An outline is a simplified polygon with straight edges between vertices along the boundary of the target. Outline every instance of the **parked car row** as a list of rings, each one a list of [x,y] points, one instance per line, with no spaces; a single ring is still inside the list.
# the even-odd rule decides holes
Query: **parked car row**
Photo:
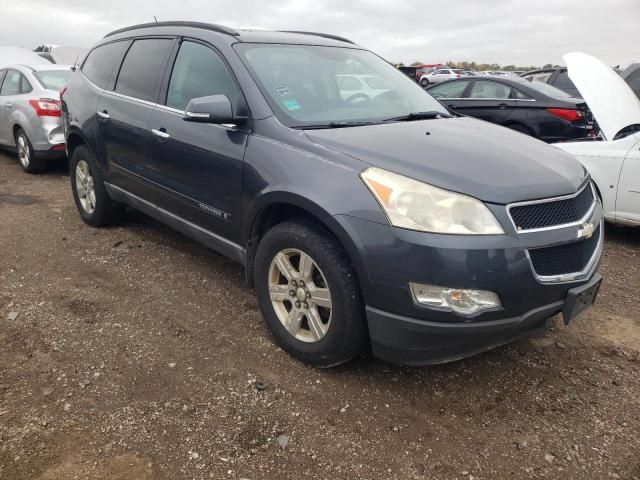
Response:
[[[0,69],[0,147],[16,149],[21,167],[27,172],[32,173],[40,172],[48,159],[65,157],[65,140],[62,128],[59,92],[71,77],[71,66],[45,64],[37,65],[15,65]]]
[[[560,313],[569,324],[594,303],[601,281],[598,269],[604,238],[601,188],[572,155],[525,135],[456,112],[477,111],[498,100],[497,109],[518,119],[541,116],[538,135],[549,140],[583,134],[591,122],[582,103],[526,81],[463,75],[431,87],[440,102],[381,58],[345,38],[319,33],[246,31],[197,22],[158,22],[113,31],[95,45],[61,91],[59,106],[69,159],[71,190],[81,219],[93,228],[116,223],[125,206],[138,209],[243,265],[248,282],[255,287],[263,317],[277,344],[296,358],[324,368],[344,363],[369,347],[380,358],[406,364],[429,364],[457,360],[543,329],[551,316]],[[635,119],[635,114],[606,124],[604,136],[614,141],[620,135],[640,140],[633,127],[617,127]],[[548,132],[544,120],[562,124]],[[599,123],[601,108],[593,109]]]
[[[549,85],[539,82],[529,82],[519,77],[497,77],[476,76],[447,81],[428,88],[428,92],[451,110],[510,128],[548,142],[554,142],[587,136],[594,128],[584,100],[574,98],[564,92]]]

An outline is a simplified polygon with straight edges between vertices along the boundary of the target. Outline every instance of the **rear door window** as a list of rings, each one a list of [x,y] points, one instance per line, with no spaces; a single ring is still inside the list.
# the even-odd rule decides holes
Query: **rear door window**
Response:
[[[0,95],[2,96],[19,95],[21,92],[21,80],[22,76],[19,71],[13,70],[9,70],[7,73],[0,90]]]
[[[129,41],[120,41],[99,46],[90,52],[83,64],[81,70],[90,81],[101,88],[106,89],[108,85],[115,67],[119,64]]]
[[[134,41],[126,54],[119,71],[115,87],[115,92],[142,100],[153,102],[156,98],[156,86],[162,65],[172,43],[172,39],[143,39]]]
[[[511,94],[511,88],[496,82],[480,80],[475,82],[469,94],[469,98],[478,99],[509,99]]]
[[[226,65],[216,52],[210,48],[198,43],[188,41],[184,41],[176,58],[169,84],[166,101],[167,106],[183,111],[192,99],[202,97],[214,95],[226,95],[235,109],[240,96],[240,91]]]
[[[521,100],[533,100],[533,98],[527,94],[517,89],[514,89],[515,94],[515,98]]]

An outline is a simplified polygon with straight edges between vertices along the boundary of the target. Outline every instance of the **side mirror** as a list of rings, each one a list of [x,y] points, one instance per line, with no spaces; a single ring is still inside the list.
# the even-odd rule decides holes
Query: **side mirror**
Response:
[[[185,111],[183,120],[192,122],[216,124],[230,124],[239,125],[246,122],[247,116],[234,115],[231,102],[225,94],[216,95],[194,98],[188,104]]]

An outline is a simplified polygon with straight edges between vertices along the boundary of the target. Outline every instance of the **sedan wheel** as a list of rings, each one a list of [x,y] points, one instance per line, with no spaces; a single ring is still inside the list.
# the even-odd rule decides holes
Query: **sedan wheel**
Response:
[[[272,304],[278,318],[286,330],[296,339],[308,343],[314,343],[323,339],[330,328],[332,317],[332,306],[331,293],[324,275],[314,260],[306,253],[297,249],[285,249],[277,253],[271,262],[268,275],[269,281],[269,291]]]
[[[21,132],[17,137],[17,142],[18,154],[19,160],[24,169],[28,169],[30,162],[30,150],[26,136]]]
[[[96,205],[96,195],[93,178],[90,172],[89,166],[85,160],[79,160],[76,166],[75,175],[75,183],[76,189],[80,203],[85,212],[90,215],[95,211]]]

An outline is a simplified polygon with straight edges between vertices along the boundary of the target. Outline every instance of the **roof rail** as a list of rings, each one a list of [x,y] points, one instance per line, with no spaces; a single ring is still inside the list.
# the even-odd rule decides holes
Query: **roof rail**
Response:
[[[317,36],[325,38],[344,42],[352,44],[356,44],[354,42],[344,37],[339,36],[335,35],[322,33],[303,31],[295,31],[285,30],[280,33],[287,33],[307,35]]]
[[[147,28],[168,26],[179,27],[190,27],[204,29],[238,37],[240,33],[233,29],[220,25],[201,22],[179,21],[163,21],[161,22],[154,22],[135,25],[119,29],[108,33],[104,38],[117,34],[133,30]]]

